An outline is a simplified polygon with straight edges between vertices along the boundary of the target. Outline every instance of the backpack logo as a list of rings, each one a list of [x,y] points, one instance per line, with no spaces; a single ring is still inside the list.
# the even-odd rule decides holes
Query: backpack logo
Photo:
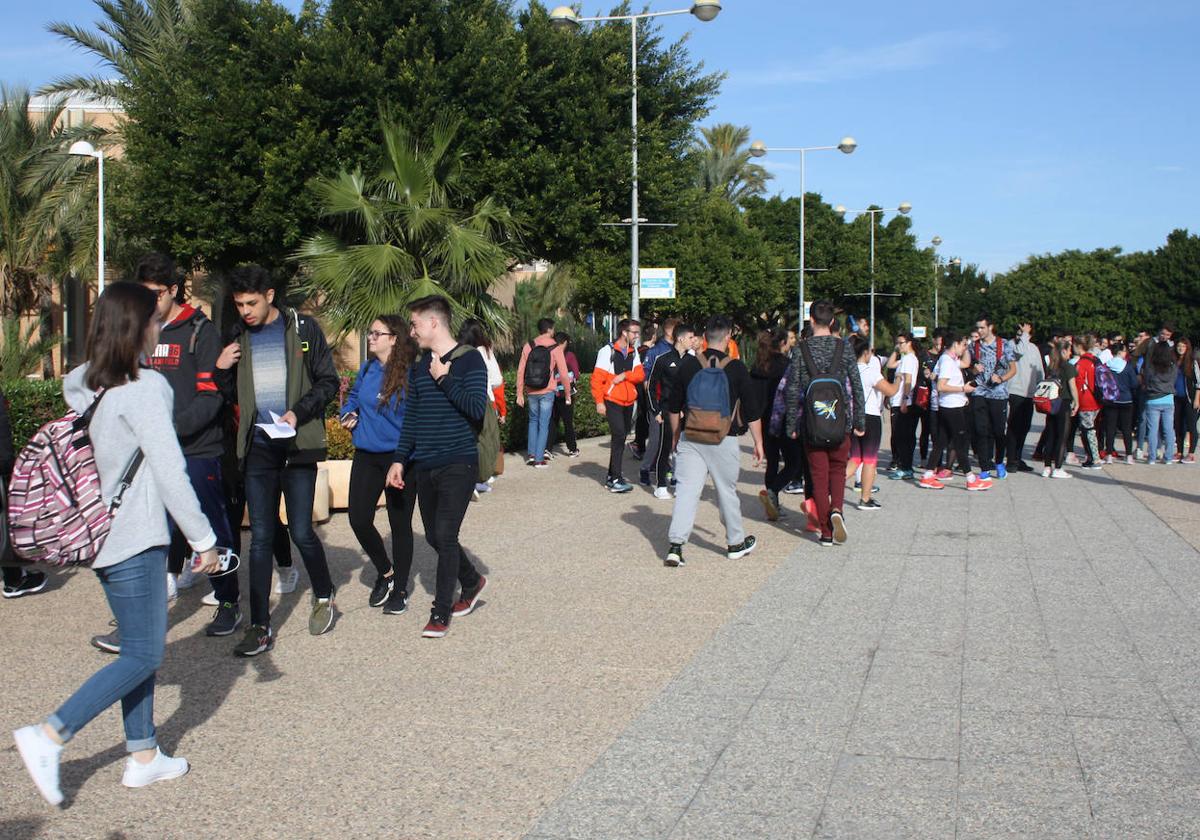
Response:
[[[817,371],[809,343],[801,342],[800,353],[810,380],[803,397],[803,414],[805,437],[810,445],[821,448],[834,448],[845,440],[847,431],[844,418],[839,415],[838,407],[841,401],[848,398],[844,380],[843,360],[846,344],[839,340],[836,344],[830,369],[826,371]]]
[[[835,399],[829,402],[818,400],[814,400],[814,407],[818,415],[826,419],[836,419],[837,415],[837,408],[838,400]]]

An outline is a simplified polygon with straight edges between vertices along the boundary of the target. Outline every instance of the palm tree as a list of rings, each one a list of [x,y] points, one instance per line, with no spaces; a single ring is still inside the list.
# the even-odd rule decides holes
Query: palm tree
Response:
[[[751,158],[748,149],[750,129],[728,123],[723,123],[700,129],[701,137],[694,141],[692,151],[698,167],[696,182],[697,186],[709,192],[719,193],[732,203],[739,205],[748,197],[765,193],[767,181],[773,177],[763,166],[749,162]]]
[[[509,334],[508,311],[487,292],[492,283],[518,262],[520,226],[509,212],[488,196],[469,205],[459,192],[463,171],[462,155],[453,149],[459,122],[436,123],[426,144],[386,115],[382,120],[383,166],[378,176],[369,180],[358,170],[316,180],[322,215],[331,221],[333,228],[305,239],[296,253],[306,273],[300,290],[317,297],[332,329],[341,335],[368,326],[379,313],[400,311],[412,299],[435,293],[447,296],[458,314],[480,318],[495,337]]]

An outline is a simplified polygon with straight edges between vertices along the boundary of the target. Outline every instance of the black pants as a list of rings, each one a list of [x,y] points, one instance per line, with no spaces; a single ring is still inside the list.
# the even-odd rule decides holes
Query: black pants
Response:
[[[1043,462],[1045,467],[1062,468],[1067,448],[1073,436],[1069,433],[1071,416],[1069,410],[1065,407],[1056,414],[1046,416],[1046,433],[1043,448]]]
[[[1104,409],[1104,449],[1110,454],[1115,454],[1116,438],[1118,431],[1122,434],[1125,456],[1133,455],[1133,419],[1134,407],[1132,403],[1107,404]]]
[[[894,447],[892,457],[900,470],[911,472],[913,468],[917,415],[915,407],[909,406],[904,412],[894,406],[891,410],[892,433],[891,438]]]
[[[951,444],[958,459],[959,469],[966,474],[971,469],[968,456],[969,442],[967,407],[948,408],[940,405],[935,415],[940,425],[940,434],[935,436],[933,447],[930,452],[928,463],[936,465],[943,458],[943,448]],[[952,460],[947,456],[947,467]]]
[[[654,466],[656,477],[656,486],[661,487],[667,487],[669,483],[668,478],[670,471],[670,459],[673,442],[673,428],[670,414],[663,409],[657,415],[662,418],[658,436],[658,450],[654,454]],[[658,420],[652,419],[651,422],[658,423]],[[654,435],[650,435],[651,440]]]
[[[20,566],[4,566],[0,567],[0,573],[2,573],[3,581],[3,585],[16,586],[20,582],[24,573],[24,568]]]
[[[634,434],[634,444],[639,452],[644,452],[647,438],[649,434],[649,422],[652,418],[651,413],[646,409],[649,403],[645,383],[639,383],[636,387],[638,398]]]
[[[778,436],[766,433],[763,440],[766,463],[764,487],[778,494],[800,474],[802,457],[799,442],[785,435]]]
[[[605,402],[606,415],[610,428],[610,456],[608,470],[608,479],[623,478],[623,457],[628,433],[632,419],[632,406],[621,406],[609,401]]]
[[[465,464],[450,464],[429,469],[417,469],[414,476],[418,501],[427,541],[438,555],[435,596],[431,614],[445,621],[449,621],[454,600],[456,581],[465,591],[478,585],[480,575],[461,548],[459,537],[462,523],[471,500],[478,476],[478,468],[475,463]]]
[[[1186,433],[1189,437],[1189,445],[1187,449],[1187,454],[1195,454],[1197,447],[1196,435],[1197,431],[1197,415],[1192,399],[1175,395],[1175,433],[1177,452],[1181,455],[1185,454],[1184,437]]]
[[[231,528],[234,552],[242,557],[242,548],[241,535],[246,506],[244,479],[241,471],[235,467],[232,482],[229,471],[225,469],[227,498],[226,509]],[[290,568],[293,564],[290,535],[287,525],[283,523],[277,512],[275,534],[273,544],[273,555],[276,565],[281,568]]]
[[[1007,435],[1007,465],[1009,470],[1014,470],[1022,459],[1024,445],[1031,427],[1034,411],[1033,401],[1031,397],[1010,395],[1008,400],[1009,408]]]
[[[573,419],[574,405],[567,403],[564,393],[558,393],[555,399],[549,431],[547,448],[552,450],[558,441],[558,423],[562,421],[564,439],[568,450],[573,452],[578,449]]]
[[[936,428],[937,422],[936,415],[928,408],[918,408],[914,405],[914,410],[918,411],[918,416],[920,423],[919,448],[922,460],[927,460],[933,436],[936,435]]]
[[[1006,400],[971,396],[969,406],[972,415],[976,456],[982,471],[994,470],[998,459],[1003,460],[1007,444],[1006,416],[1007,404]]]
[[[376,453],[356,450],[352,464],[348,496],[348,516],[350,525],[364,552],[381,576],[394,571],[396,587],[407,592],[413,552],[412,516],[416,500],[416,489],[411,483],[402,490],[386,486],[386,478],[393,461],[393,452]],[[392,541],[392,558],[389,562],[382,538],[374,523],[380,493],[384,494]]]

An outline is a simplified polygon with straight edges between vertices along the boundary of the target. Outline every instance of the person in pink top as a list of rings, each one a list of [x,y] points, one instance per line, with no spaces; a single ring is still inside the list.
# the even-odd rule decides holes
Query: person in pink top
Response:
[[[556,391],[556,374],[562,382],[570,382],[569,371],[562,349],[554,339],[554,319],[543,318],[538,321],[539,336],[523,347],[517,373],[516,390],[518,406],[528,406],[527,464],[540,469],[547,469],[546,448]],[[572,404],[569,391],[566,396],[566,405]]]

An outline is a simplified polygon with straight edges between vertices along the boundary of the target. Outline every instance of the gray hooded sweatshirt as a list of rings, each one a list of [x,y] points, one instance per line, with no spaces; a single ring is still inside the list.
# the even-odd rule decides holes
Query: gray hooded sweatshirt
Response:
[[[108,390],[91,421],[90,432],[104,502],[111,503],[122,477],[139,447],[146,456],[114,519],[109,534],[92,568],[112,567],[153,547],[169,545],[168,512],[195,551],[204,551],[214,547],[217,539],[194,494],[173,424],[173,393],[166,379],[154,370],[142,369],[137,380]],[[64,379],[64,396],[68,405],[79,414],[87,410],[96,396],[84,383],[87,363],[70,372]]]

